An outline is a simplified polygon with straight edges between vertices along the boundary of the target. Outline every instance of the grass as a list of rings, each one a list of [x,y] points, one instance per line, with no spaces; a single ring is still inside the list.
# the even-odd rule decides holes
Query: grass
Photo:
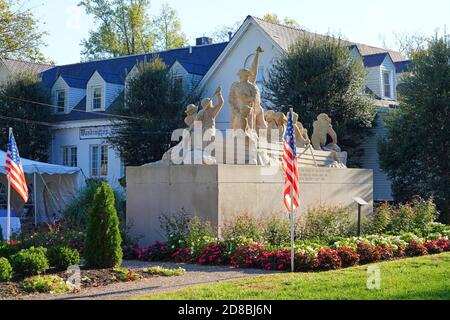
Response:
[[[385,262],[376,264],[356,267],[341,270],[318,273],[278,274],[225,282],[215,284],[195,286],[172,292],[155,294],[138,298],[140,300],[252,300],[383,300],[450,299],[450,253],[442,253],[444,254]],[[368,290],[367,285],[369,276],[367,268],[379,265],[381,274],[381,290]]]

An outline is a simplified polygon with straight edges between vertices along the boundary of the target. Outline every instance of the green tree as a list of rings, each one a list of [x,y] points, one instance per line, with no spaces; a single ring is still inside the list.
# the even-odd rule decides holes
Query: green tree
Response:
[[[304,37],[291,47],[288,52],[276,61],[270,71],[269,76],[265,84],[264,99],[270,100],[275,109],[287,112],[291,105],[299,115],[299,119],[312,134],[312,126],[318,115],[325,112],[332,118],[333,124],[339,138],[339,145],[350,154],[349,166],[359,165],[363,151],[361,145],[369,130],[375,117],[375,110],[374,105],[370,98],[363,94],[365,83],[365,70],[360,62],[352,59],[350,52],[345,44],[337,39],[329,37],[318,38]]]
[[[387,172],[392,181],[393,196],[399,201],[410,200],[415,194],[425,198],[434,197],[437,207],[441,213],[441,220],[450,224],[450,207],[449,203],[450,191],[450,66],[450,43],[445,36],[441,38],[437,37],[430,41],[428,48],[419,50],[413,54],[413,60],[409,75],[405,78],[400,91],[400,105],[399,110],[390,114],[386,121],[388,132],[387,138],[380,142],[380,159],[382,168]]]
[[[156,50],[168,50],[185,46],[187,43],[187,39],[185,35],[181,30],[181,23],[176,11],[172,8],[171,8],[167,3],[163,4],[160,12],[158,16],[154,20],[153,25],[154,23],[156,42]]]
[[[23,5],[21,0],[0,0],[0,58],[6,58],[31,61],[34,62],[45,62],[46,60],[40,49],[44,44],[43,38],[47,33],[39,31],[38,21],[35,19],[31,10],[22,10]]]
[[[127,117],[112,121],[114,134],[109,139],[110,143],[116,148],[127,166],[135,166],[160,160],[165,152],[170,148],[172,132],[176,129],[184,127],[182,122],[183,108],[187,102],[182,88],[173,78],[167,67],[162,60],[156,58],[148,62],[138,65],[137,72],[128,82],[126,92],[126,107],[120,111],[121,115]]]
[[[154,50],[154,35],[151,31],[152,21],[146,12],[149,8],[150,0],[83,0],[78,5],[85,8],[87,14],[93,15],[98,25],[98,29],[90,31],[89,38],[82,41],[83,49],[82,54],[86,60],[106,58],[150,52]]]
[[[277,14],[273,13],[268,13],[263,16],[263,20],[264,20],[268,22],[279,24],[281,24],[292,27],[296,28],[300,28],[300,26],[296,20],[292,18],[286,17],[282,20],[279,18]]]
[[[97,268],[108,268],[120,266],[122,259],[122,250],[121,245],[122,241],[119,226],[119,219],[114,205],[115,203],[114,193],[112,187],[105,182],[102,182],[100,187],[98,188],[94,197],[93,206],[88,219],[88,224],[84,250],[84,256],[87,266]]]
[[[51,118],[51,108],[28,102],[31,101],[47,104],[51,103],[50,98],[37,75],[30,74],[23,74],[11,79],[0,88],[0,145],[3,150],[8,142],[8,127],[13,128],[16,141],[18,145],[22,157],[40,161],[47,161],[48,157],[48,150],[51,139],[50,125],[48,119]]]

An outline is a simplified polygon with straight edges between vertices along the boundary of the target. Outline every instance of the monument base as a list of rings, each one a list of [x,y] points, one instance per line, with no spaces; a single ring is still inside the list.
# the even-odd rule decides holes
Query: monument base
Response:
[[[283,203],[284,176],[279,168],[243,165],[185,165],[175,166],[127,167],[127,224],[133,237],[140,238],[140,245],[148,245],[157,240],[166,240],[160,225],[160,216],[174,214],[184,211],[189,214],[198,216],[211,222],[213,227],[220,231],[220,227],[237,216],[247,214],[256,217],[275,215],[284,216],[288,215]],[[321,206],[341,206],[357,213],[357,206],[352,198],[360,197],[367,201],[370,205],[363,207],[363,214],[367,215],[373,213],[373,170],[325,168],[306,168],[300,168],[300,205],[298,215],[310,208]]]

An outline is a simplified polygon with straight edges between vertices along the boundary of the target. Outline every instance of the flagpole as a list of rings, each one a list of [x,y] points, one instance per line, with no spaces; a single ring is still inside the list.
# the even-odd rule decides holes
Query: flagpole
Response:
[[[7,196],[7,242],[10,242],[11,234],[11,226],[10,228],[11,220],[11,203],[10,205],[11,191],[10,176],[8,173],[7,183],[8,181]],[[8,141],[9,141],[12,133],[12,128],[9,128],[9,137]]]
[[[293,191],[294,191],[292,186],[290,189],[291,210],[290,214],[291,226],[291,272],[295,271],[294,263],[295,257],[295,220],[294,213],[295,213],[293,197],[294,197]],[[292,120],[293,118],[293,108],[291,108],[290,111],[290,116]],[[296,161],[296,159],[293,160]]]

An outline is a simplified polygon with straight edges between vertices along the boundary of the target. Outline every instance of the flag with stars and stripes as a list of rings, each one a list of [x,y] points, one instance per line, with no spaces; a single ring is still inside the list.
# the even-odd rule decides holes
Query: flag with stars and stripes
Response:
[[[28,190],[23,169],[20,158],[19,152],[15,141],[14,136],[11,129],[9,138],[8,149],[7,149],[5,169],[7,178],[11,187],[19,194],[26,204],[29,197]]]
[[[296,151],[296,143],[295,139],[294,126],[292,116],[292,112],[289,112],[288,117],[288,121],[286,130],[284,138],[284,151],[282,165],[283,170],[286,176],[285,183],[284,199],[284,203],[287,209],[291,212],[299,207],[299,178],[297,158]]]

